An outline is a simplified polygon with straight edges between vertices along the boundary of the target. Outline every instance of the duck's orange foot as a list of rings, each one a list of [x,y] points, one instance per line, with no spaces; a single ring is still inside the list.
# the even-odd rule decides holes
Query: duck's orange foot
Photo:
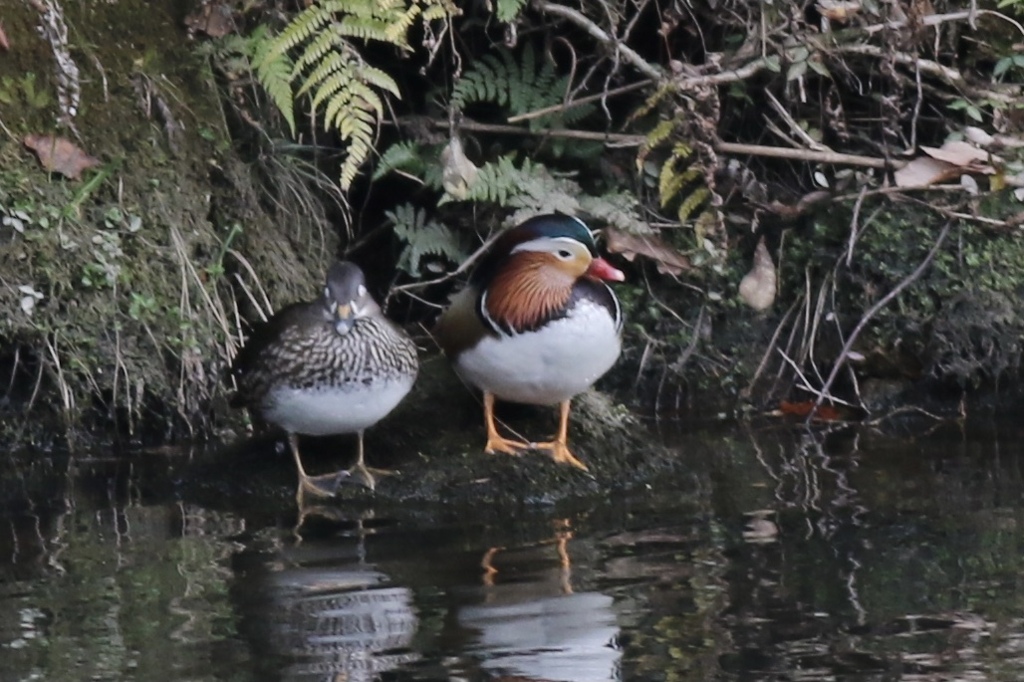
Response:
[[[584,471],[589,471],[588,467],[580,460],[574,456],[565,443],[557,440],[549,442],[532,444],[534,449],[549,451],[555,462],[569,465]]]
[[[506,439],[496,434],[488,437],[485,447],[485,451],[489,454],[503,453],[511,455],[518,455],[523,451],[531,448],[529,443]]]
[[[320,498],[330,498],[335,496],[342,480],[348,476],[348,472],[338,472],[315,476],[308,476],[301,472],[299,473],[299,483],[298,496],[301,497],[305,494]]]

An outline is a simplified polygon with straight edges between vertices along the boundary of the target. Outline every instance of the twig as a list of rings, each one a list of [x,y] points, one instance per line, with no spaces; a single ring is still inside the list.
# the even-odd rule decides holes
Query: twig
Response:
[[[545,0],[534,0],[534,7],[542,12],[563,18],[573,23],[584,30],[598,41],[612,48],[628,62],[650,79],[659,80],[665,76],[661,69],[651,64],[629,47],[623,44],[615,37],[611,36],[600,27],[580,12],[578,10]]]
[[[859,193],[853,208],[850,226],[850,234],[848,240],[846,259],[846,267],[848,268],[852,265],[853,250],[858,237],[858,224],[860,211],[865,197],[867,193],[867,188],[865,185]]]
[[[1002,13],[990,10],[973,8],[968,10],[942,14],[932,14],[919,19],[921,26],[936,26],[946,22],[967,20],[973,24],[974,18],[981,15],[992,15],[1013,25],[1024,36],[1024,27],[1018,22]],[[864,27],[863,31],[869,35],[883,30],[887,28],[901,28],[907,26],[910,21],[905,20],[901,21],[891,21]]]
[[[949,232],[953,221],[947,221],[940,234],[925,258],[912,273],[898,284],[887,294],[870,308],[861,318],[843,347],[808,417],[808,423],[812,420],[836,378],[840,370],[844,366],[849,352],[870,319],[922,275],[934,258]],[[829,400],[836,400],[831,395]]]
[[[898,63],[914,67],[922,72],[935,76],[953,85],[963,85],[965,81],[961,73],[957,70],[935,61],[919,58],[910,54],[885,50],[879,46],[864,44],[857,44],[853,45],[839,45],[831,47],[835,52],[854,54],[883,59],[890,59]]]
[[[584,97],[564,103],[553,105],[507,118],[507,123],[512,124],[534,119],[550,114],[561,112],[610,97],[634,91],[652,85],[654,81],[647,79]]]
[[[777,349],[785,362],[795,371],[799,378],[803,381],[803,385],[797,385],[796,387],[817,396],[817,400],[808,417],[808,422],[813,419],[817,409],[825,394],[825,390],[819,391],[812,388],[806,377],[800,369],[796,362],[787,356],[781,349]],[[830,400],[849,407],[856,407],[850,403],[830,396]]]
[[[430,280],[412,283],[398,286],[391,289],[387,295],[385,302],[395,293],[412,291],[441,283],[458,276],[462,274],[472,267],[478,258],[489,249],[492,244],[496,241],[504,234],[504,230],[502,230],[492,236],[479,247],[456,269],[440,277]]]
[[[725,154],[744,155],[801,160],[829,164],[858,166],[883,169],[900,169],[905,163],[898,161],[891,161],[881,158],[835,152],[810,150],[737,143],[719,141],[714,144],[715,151]],[[464,119],[460,125],[460,129],[481,132],[601,141],[622,146],[640,146],[646,140],[645,136],[606,132],[586,131],[560,128],[536,131],[513,125],[482,123]],[[424,122],[432,128],[448,130],[449,125],[447,119],[433,118],[417,118],[417,122]],[[412,122],[400,118],[395,125]]]
[[[892,186],[867,190],[862,189],[856,193],[843,194],[832,197],[833,202],[845,201],[853,199],[858,199],[863,192],[864,197],[878,195],[903,194],[908,194],[916,192],[966,192],[966,188],[961,184],[938,184],[934,185],[909,186],[907,187]]]
[[[946,418],[928,411],[918,406],[911,405],[897,408],[875,419],[864,422],[865,425],[875,426],[900,414],[910,412],[922,414],[927,417],[937,421],[944,421]]]
[[[608,142],[631,146],[638,146],[644,142],[645,136],[616,133],[578,130],[559,128],[543,130],[532,130],[519,126],[500,124],[481,123],[467,119],[463,119],[459,126],[460,130],[466,130],[489,133],[523,135],[539,137],[554,137]],[[413,119],[398,119],[394,124],[387,120],[384,124],[400,125],[414,122],[420,124],[424,122],[432,128],[448,130],[450,125],[447,119],[417,117]]]
[[[786,123],[794,134],[803,141],[806,147],[816,151],[829,152],[835,153],[826,146],[816,141],[804,130],[798,125],[791,115],[779,101],[769,88],[765,88],[764,93],[767,97],[770,105],[776,112]]]
[[[754,386],[763,371],[767,365],[772,349],[774,348],[780,334],[799,303],[799,299],[792,303],[777,326],[768,344],[768,346],[762,358],[745,391],[746,395],[752,394]]]
[[[901,162],[866,156],[841,153],[779,147],[725,142],[720,141],[714,144],[715,150],[721,153],[730,154],[759,156],[800,160],[829,164],[861,166],[866,167],[884,169],[890,168],[895,169],[901,168],[905,163]]]

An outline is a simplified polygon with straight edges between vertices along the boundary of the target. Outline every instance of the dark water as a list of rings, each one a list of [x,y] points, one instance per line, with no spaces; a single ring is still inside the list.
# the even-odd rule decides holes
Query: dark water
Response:
[[[674,444],[688,464],[679,477],[652,482],[648,489],[546,507],[472,511],[453,505],[336,506],[301,517],[285,487],[291,473],[283,456],[278,481],[250,490],[237,484],[246,472],[217,465],[216,454],[179,451],[64,455],[13,453],[0,464],[0,680],[581,680],[1024,680],[1024,516],[1021,429],[1016,423],[959,425],[906,424],[885,434],[862,427],[820,432],[766,425],[680,431],[662,425],[652,436]]]

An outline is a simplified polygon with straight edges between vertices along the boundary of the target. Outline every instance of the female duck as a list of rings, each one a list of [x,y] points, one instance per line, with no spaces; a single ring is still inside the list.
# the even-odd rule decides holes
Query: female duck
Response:
[[[289,305],[256,329],[232,366],[238,389],[233,404],[255,410],[262,418],[285,429],[298,472],[300,496],[304,491],[318,496],[332,496],[343,478],[354,476],[372,490],[376,484],[372,471],[364,464],[363,431],[388,415],[410,391],[418,371],[416,346],[406,333],[385,318],[380,308],[367,291],[363,271],[351,262],[337,262],[329,269],[322,299]],[[321,476],[307,476],[301,461],[296,434],[327,435],[351,433],[358,434],[358,458],[353,468]]]

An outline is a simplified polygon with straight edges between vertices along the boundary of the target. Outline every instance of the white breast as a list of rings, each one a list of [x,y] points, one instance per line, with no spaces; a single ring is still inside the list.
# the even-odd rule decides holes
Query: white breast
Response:
[[[621,341],[614,322],[606,309],[589,301],[581,301],[565,318],[551,322],[535,332],[499,336],[487,335],[475,346],[462,352],[455,361],[455,369],[464,380],[507,401],[544,405],[562,402],[587,389],[611,368],[621,352]]]
[[[371,426],[389,414],[408,393],[413,385],[413,377],[372,382],[369,386],[358,381],[336,387],[298,389],[280,385],[269,392],[264,402],[263,414],[265,418],[290,432],[309,435],[328,435],[358,432]]]

